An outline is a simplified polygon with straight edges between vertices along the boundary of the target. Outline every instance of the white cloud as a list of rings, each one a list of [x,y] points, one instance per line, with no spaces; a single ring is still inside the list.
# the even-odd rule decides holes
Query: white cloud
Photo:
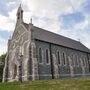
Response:
[[[10,30],[8,29],[12,28],[11,23],[9,22],[7,17],[0,15],[0,30]]]
[[[33,19],[33,24],[39,27],[49,30],[54,32],[58,32],[60,29],[60,24],[59,26],[60,22],[58,19],[61,14],[65,13],[69,13],[73,12],[72,9],[72,7],[63,0],[64,1],[60,0],[56,0],[58,1],[52,0],[24,0],[22,1],[23,5],[23,6],[27,6],[29,9],[29,11],[25,12],[24,15],[24,20],[27,22],[31,22],[29,21],[31,16]],[[42,19],[44,18],[47,18],[47,20]],[[33,17],[37,17],[37,19],[35,18]]]
[[[12,21],[16,22],[16,18],[17,8],[13,9],[10,13],[9,11],[9,15],[8,19],[11,21]]]
[[[28,8],[28,10],[29,11],[25,12],[24,20],[28,22],[31,22],[29,21],[31,16],[32,17],[33,17],[33,24],[39,27],[41,27],[49,30],[52,31],[54,30],[54,32],[58,32],[61,28],[60,25],[60,21],[58,20],[61,15],[63,14],[67,14],[79,11],[81,10],[81,7],[83,3],[85,0],[21,0],[23,5],[23,7],[28,6],[25,8]],[[43,20],[43,18],[47,18],[50,20]],[[34,17],[37,17],[37,19],[35,18]]]
[[[88,36],[87,33],[85,30],[88,26],[89,25],[90,25],[89,19],[88,21],[89,17],[86,16],[86,17],[85,21],[79,23],[74,25],[72,29],[71,27],[71,30],[63,30],[60,26],[61,23],[60,20],[59,21],[61,15],[66,14],[72,13],[75,12],[84,11],[80,9],[82,9],[82,6],[85,1],[86,0],[20,0],[22,3],[24,11],[25,9],[24,14],[24,21],[28,23],[30,22],[30,19],[32,16],[33,20],[33,24],[39,27],[44,28],[48,30],[52,31],[56,33],[60,33],[61,34],[72,38],[75,39],[79,38],[83,40],[82,38],[85,38],[83,42],[83,43],[89,47],[90,47],[90,43],[87,43],[90,41],[87,39],[87,35],[90,40],[89,34]],[[10,12],[9,11],[9,15],[8,17],[0,15],[0,30],[2,30],[13,31],[15,27],[16,18],[16,14],[17,10],[18,7],[15,8],[15,9]],[[81,35],[83,32],[84,30],[86,36]],[[11,4],[13,3],[9,3],[9,7]],[[78,37],[77,35],[78,33]]]
[[[75,9],[75,10],[79,10],[81,5],[83,1],[81,0],[76,1],[78,0],[21,0],[22,4],[24,8],[24,9],[28,9],[28,10],[24,12],[24,19],[26,22],[30,22],[29,19],[30,21],[30,17],[34,17],[38,17],[38,19],[35,19],[33,18],[33,22],[36,26],[43,27],[46,29],[48,29],[52,31],[53,31],[53,27],[54,28],[56,33],[60,28],[60,24],[59,26],[60,21],[58,19],[59,16],[63,14],[71,13],[73,12],[73,7],[74,7]],[[9,17],[1,16],[0,17],[1,22],[0,23],[0,29],[4,30],[2,29],[4,29],[9,31],[14,30],[15,23],[16,17],[16,12],[17,8],[15,9],[10,12],[9,13]],[[49,18],[49,21],[45,21],[41,18],[44,18],[42,17]],[[13,3],[16,3],[14,2],[9,2],[8,4],[9,6]],[[72,5],[74,6],[72,7]],[[12,22],[13,21],[15,22]],[[4,25],[6,26],[3,26]]]
[[[13,31],[15,27],[16,15],[16,9],[12,10],[10,13],[9,11],[9,16],[7,17],[8,16],[4,16],[0,15],[0,31]],[[0,55],[4,53],[6,53],[7,49],[7,39],[5,39],[1,37],[0,38]]]
[[[89,42],[90,38],[90,31],[86,29],[89,27],[90,23],[87,17],[83,22],[78,23],[74,25],[72,25],[74,26],[68,29],[64,29],[66,30],[62,29],[60,33],[60,34],[64,35],[78,41],[80,40],[81,44],[82,43],[90,49],[90,40]]]
[[[14,19],[12,19],[12,16],[7,17],[5,16],[0,15],[0,30],[13,31],[15,26],[14,21]]]
[[[6,53],[7,49],[7,40],[4,39],[0,37],[0,55]]]

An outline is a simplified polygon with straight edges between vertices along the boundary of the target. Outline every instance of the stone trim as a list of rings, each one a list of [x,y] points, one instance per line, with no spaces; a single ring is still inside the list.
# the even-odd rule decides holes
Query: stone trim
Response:
[[[71,60],[70,56],[68,56],[69,64],[70,69],[70,73],[71,77],[74,77],[74,72],[72,64],[72,58]]]
[[[56,57],[55,54],[52,54],[53,66],[54,74],[54,78],[57,79],[59,78],[59,70]]]
[[[81,57],[80,59],[82,70],[83,77],[85,74],[85,66],[84,68],[83,64]]]
[[[86,58],[85,60],[86,56],[82,55],[81,57],[81,61],[79,62],[81,62],[83,67],[86,67]],[[84,63],[84,64],[83,65],[83,63]]]
[[[5,59],[5,65],[3,71],[3,78],[2,82],[6,82],[8,79],[8,52]]]
[[[34,42],[31,42],[31,53],[32,65],[32,80],[38,80],[39,79],[38,74],[38,65],[36,55],[36,46]],[[36,78],[36,76],[37,76],[37,77]]]
[[[18,27],[17,25],[12,36],[13,41],[14,40],[13,36],[16,30],[21,26],[24,28],[25,32],[23,33],[28,32],[29,32],[25,26],[21,23]],[[20,37],[22,35],[21,33]]]
[[[18,40],[14,39],[11,40],[11,44],[13,42],[19,42],[20,38],[26,33],[27,33],[29,32],[25,32],[23,33],[19,36]]]
[[[74,54],[73,57],[74,67],[79,67],[79,59],[77,54]],[[77,61],[77,66],[76,64]],[[76,61],[75,59],[76,57]]]

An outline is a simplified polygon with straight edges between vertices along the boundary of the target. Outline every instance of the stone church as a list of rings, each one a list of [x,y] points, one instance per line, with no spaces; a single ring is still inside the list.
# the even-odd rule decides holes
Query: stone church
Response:
[[[8,81],[12,81],[17,80],[15,81],[23,80],[21,81],[36,80],[40,80],[55,79],[59,79],[67,77],[77,77],[86,76],[90,74],[90,50],[80,42],[78,41],[73,40],[69,38],[56,34],[43,29],[35,26],[31,23],[28,24],[23,22],[23,11],[21,5],[20,5],[17,11],[17,20],[14,32],[11,39],[8,40],[8,46],[7,55],[5,60],[5,64],[3,72],[3,82]]]

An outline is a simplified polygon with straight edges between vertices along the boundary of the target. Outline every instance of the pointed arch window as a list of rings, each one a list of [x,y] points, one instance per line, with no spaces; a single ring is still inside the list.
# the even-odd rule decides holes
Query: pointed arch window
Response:
[[[50,62],[49,54],[49,50],[47,48],[45,54],[46,52],[46,63],[49,64]]]
[[[61,64],[61,58],[60,53],[61,52],[57,51],[57,56],[58,64]]]
[[[67,64],[66,63],[66,55],[63,51],[62,56],[62,57],[63,65]]]
[[[39,63],[43,63],[42,53],[42,49],[40,47],[39,49]]]

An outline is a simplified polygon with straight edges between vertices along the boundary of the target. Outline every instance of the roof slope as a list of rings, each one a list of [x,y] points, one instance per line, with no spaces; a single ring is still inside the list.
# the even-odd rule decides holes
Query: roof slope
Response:
[[[79,42],[66,37],[53,33],[37,27],[34,27],[34,34],[36,39],[48,42],[55,44],[56,44],[67,47],[75,49],[86,52],[89,52],[90,54],[90,50],[81,43]]]
[[[78,50],[90,53],[90,50],[85,46],[81,43],[77,41],[71,39],[63,36],[61,35],[56,34],[49,31],[47,31],[43,29],[39,28],[35,26],[34,25],[33,32],[34,30],[34,35],[35,39],[41,40],[47,42],[48,42],[59,45],[67,47]],[[26,26],[24,23],[25,27],[28,27],[27,23]]]

